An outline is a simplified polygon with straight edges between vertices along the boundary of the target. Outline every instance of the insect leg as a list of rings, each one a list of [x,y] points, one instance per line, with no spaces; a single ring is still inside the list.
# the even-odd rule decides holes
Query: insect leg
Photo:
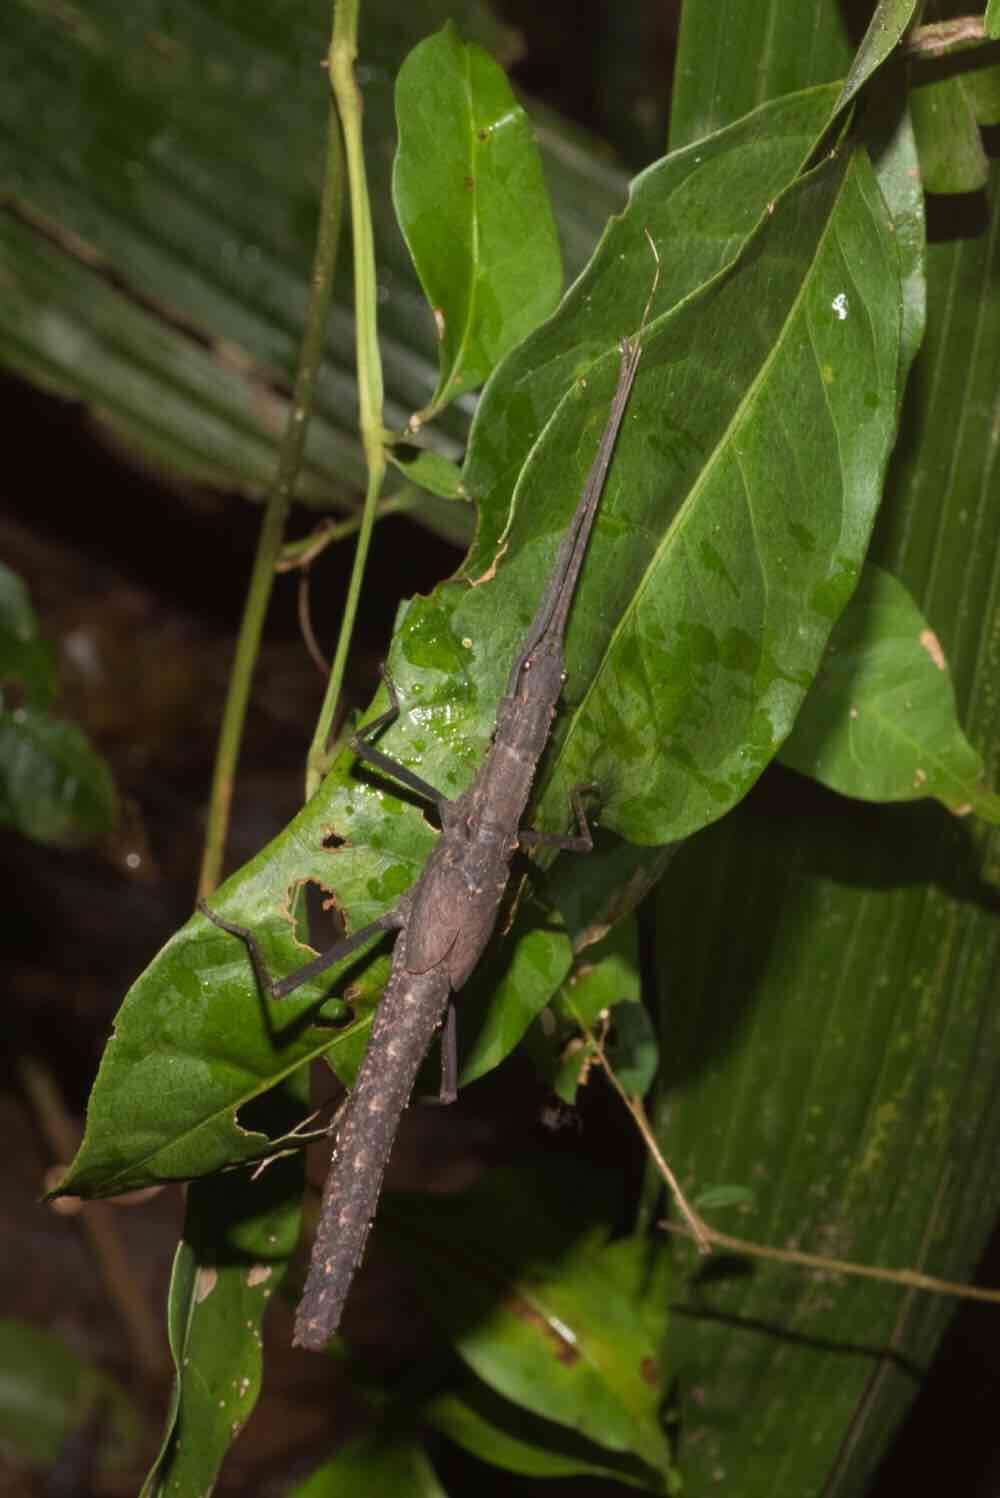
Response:
[[[351,739],[351,747],[358,757],[399,781],[437,805],[447,802],[447,798],[429,783],[389,756],[374,748],[369,741],[376,737],[398,717],[400,710],[399,700],[391,677],[383,666],[380,670],[390,698],[390,708],[356,732]]]
[[[518,831],[518,842],[521,847],[549,847],[567,851],[587,853],[592,851],[593,841],[582,798],[584,792],[596,791],[600,788],[595,782],[574,787],[570,794],[571,803],[575,813],[579,830],[577,835],[567,835],[549,834],[528,829]]]
[[[259,941],[250,929],[229,921],[212,911],[203,900],[198,900],[198,908],[210,921],[221,929],[241,939],[246,945],[259,989],[262,993],[275,1000],[284,998],[305,982],[319,975],[368,941],[377,933],[398,929],[403,925],[405,916],[398,906],[352,935],[331,947],[285,978],[275,979],[269,971]]]

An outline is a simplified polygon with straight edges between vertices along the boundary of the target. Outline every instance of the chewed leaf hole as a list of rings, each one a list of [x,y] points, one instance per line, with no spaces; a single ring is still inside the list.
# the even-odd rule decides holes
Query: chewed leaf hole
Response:
[[[321,953],[341,940],[345,933],[345,923],[332,891],[317,881],[305,879],[298,887],[290,904],[293,916],[295,937],[300,944]]]
[[[325,830],[321,845],[324,850],[333,851],[337,850],[347,845],[347,839],[339,834],[333,828]]]

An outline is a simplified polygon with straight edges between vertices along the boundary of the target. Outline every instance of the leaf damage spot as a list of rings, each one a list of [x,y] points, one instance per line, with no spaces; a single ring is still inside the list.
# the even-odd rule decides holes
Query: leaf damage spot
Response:
[[[218,1281],[218,1271],[213,1267],[203,1267],[198,1270],[195,1280],[194,1292],[196,1304],[201,1304],[214,1290]]]
[[[446,326],[446,322],[444,312],[441,307],[433,307],[433,315],[437,337],[439,342],[443,342],[445,336]]]
[[[557,1360],[565,1366],[573,1366],[580,1360],[580,1354],[576,1346],[576,1337],[570,1328],[553,1316],[546,1316],[520,1297],[512,1297],[508,1302],[508,1306],[512,1313],[528,1325],[538,1328],[551,1344]]]
[[[939,640],[935,632],[928,628],[920,632],[919,643],[927,652],[938,669],[944,671],[946,667],[945,656]]]
[[[658,1385],[660,1376],[659,1366],[655,1358],[647,1355],[642,1361],[640,1365],[640,1372],[644,1382],[654,1387]]]
[[[831,308],[839,321],[845,321],[849,314],[849,302],[846,292],[840,291],[833,299],[831,303]]]
[[[922,769],[918,767],[915,771],[913,779],[913,785],[915,789],[921,788],[927,781],[927,773]]]
[[[263,1264],[258,1264],[251,1267],[248,1271],[246,1277],[246,1283],[249,1289],[255,1288],[269,1279],[272,1273],[272,1266]]]
[[[505,541],[498,551],[493,561],[486,571],[477,578],[470,579],[470,584],[473,588],[478,587],[491,580],[495,577],[498,565],[508,549],[508,543]]]

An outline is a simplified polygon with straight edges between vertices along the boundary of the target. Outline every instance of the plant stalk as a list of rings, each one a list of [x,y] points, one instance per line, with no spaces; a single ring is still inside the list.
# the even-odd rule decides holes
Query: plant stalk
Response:
[[[307,797],[313,794],[327,768],[327,746],[343,680],[386,463],[383,424],[383,378],[377,339],[377,293],[372,222],[362,146],[362,101],[354,74],[357,46],[359,0],[338,0],[329,55],[330,76],[343,134],[351,210],[360,433],[367,463],[368,480],[351,577],[328,685],[308,757],[306,787]]]
[[[322,356],[339,239],[343,196],[343,176],[340,131],[334,100],[330,100],[327,149],[316,248],[311,272],[309,297],[292,398],[280,447],[277,471],[267,500],[233,663],[218,741],[198,893],[203,900],[215,890],[221,875],[235,777],[253,673],[259,651],[261,635],[283,541],[285,525],[300,468],[313,406],[316,379]]]

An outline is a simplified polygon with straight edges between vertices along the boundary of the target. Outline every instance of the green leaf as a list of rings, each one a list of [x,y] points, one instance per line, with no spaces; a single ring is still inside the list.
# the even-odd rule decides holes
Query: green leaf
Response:
[[[92,841],[112,830],[118,808],[110,769],[75,724],[51,717],[47,710],[56,694],[57,672],[55,650],[41,635],[26,585],[8,568],[0,563],[0,820],[37,842],[73,847]]]
[[[355,1438],[341,1446],[334,1457],[291,1491],[290,1498],[356,1498],[364,1492],[386,1498],[447,1498],[423,1449],[414,1437],[374,1433]]]
[[[1000,0],[987,0],[984,22],[986,35],[992,39],[1000,39]]]
[[[26,706],[0,713],[0,818],[34,841],[68,847],[79,846],[105,835],[114,825],[117,808],[113,779],[105,760],[95,752],[83,732],[72,722],[51,717],[47,712]]]
[[[13,706],[19,705],[19,693],[10,693],[10,687],[19,688],[28,704],[42,710],[50,706],[55,696],[57,672],[55,653],[50,643],[42,638],[27,587],[21,579],[0,562],[0,693],[14,697]]]
[[[888,58],[900,41],[920,8],[921,0],[878,0],[866,31],[847,75],[838,107],[842,107],[854,97],[875,72]]]
[[[175,1258],[168,1299],[168,1329],[176,1376],[162,1448],[142,1490],[142,1498],[197,1498],[211,1491],[226,1453],[256,1405],[262,1377],[261,1325],[271,1297],[279,1286],[298,1237],[303,1178],[301,1155],[272,1162],[260,1175],[236,1172],[192,1185],[188,1193],[184,1233]],[[294,1101],[301,1105],[304,1085],[296,1084]],[[268,1107],[283,1107],[281,1098]]]
[[[668,1312],[664,1252],[638,1238],[607,1243],[607,1227],[585,1228],[586,1216],[599,1217],[609,1187],[592,1172],[569,1171],[563,1162],[558,1170],[534,1177],[499,1169],[461,1198],[438,1201],[429,1220],[425,1200],[391,1199],[392,1245],[421,1266],[423,1294],[432,1313],[447,1330],[460,1357],[491,1390],[538,1416],[569,1428],[605,1450],[629,1454],[659,1473],[662,1486],[673,1471],[672,1456],[659,1419],[664,1395],[656,1355]]]
[[[829,633],[857,578],[895,428],[900,303],[895,245],[867,162],[856,156],[849,167],[831,161],[781,196],[736,266],[651,323],[634,396],[593,538],[576,609],[589,623],[588,637],[569,635],[567,691],[541,810],[542,825],[563,825],[572,786],[596,780],[602,791],[601,824],[634,842],[662,843],[688,835],[727,810],[745,793],[789,731]],[[606,394],[615,368],[609,353],[580,369],[613,315],[591,291],[618,245],[637,277],[637,214],[609,232],[567,312],[527,345],[545,384],[532,452],[516,487],[504,574],[516,601],[527,567],[551,556],[524,533],[559,535],[570,511],[560,490],[590,456],[578,379]],[[465,483],[479,495],[498,468],[492,431],[505,429],[499,392],[512,395],[504,367],[485,394],[474,427]],[[483,638],[485,601],[476,589],[455,610],[463,636]],[[522,407],[532,393],[523,375],[515,389]],[[523,603],[511,613],[519,631],[529,614]],[[555,351],[564,348],[574,363],[568,370]],[[660,439],[650,443],[654,412]]]
[[[613,1024],[606,1049],[609,1062],[625,1092],[630,1096],[643,1096],[648,1090],[658,1070],[659,1062],[657,1036],[644,1006],[640,1003],[626,1003],[618,1006],[614,1012]]]
[[[957,194],[978,191],[985,186],[988,176],[988,162],[982,143],[973,103],[960,78],[946,78],[914,88],[911,97],[911,110],[924,188],[928,193]]]
[[[417,421],[429,420],[441,406],[482,383],[501,358],[551,312],[559,296],[562,274],[556,231],[530,122],[497,64],[478,46],[463,43],[451,23],[417,46],[401,67],[395,91],[399,141],[393,176],[393,197],[398,219],[434,317],[439,339],[440,374],[436,391]]]
[[[15,1318],[0,1319],[0,1451],[12,1463],[48,1469],[57,1461],[67,1441],[91,1419],[101,1419],[98,1466],[102,1473],[134,1460],[141,1440],[141,1420],[137,1408],[121,1385],[56,1336]]]
[[[654,1492],[664,1491],[659,1476],[626,1456],[613,1454],[564,1427],[539,1418],[501,1398],[476,1379],[468,1376],[457,1387],[434,1398],[422,1411],[427,1422],[467,1452],[485,1462],[526,1477],[553,1478],[580,1475],[601,1476]]]
[[[578,958],[569,981],[562,988],[539,1023],[528,1033],[528,1046],[537,1072],[568,1105],[575,1101],[577,1089],[594,1059],[594,1048],[582,1038],[581,1028],[599,1023],[601,1015],[619,1006],[614,1017],[616,1034],[622,1009],[641,1004],[637,927],[634,919],[621,919],[601,940],[589,943]],[[627,1017],[622,1021],[628,1036],[636,1032]]]
[[[670,144],[672,149],[699,141],[766,103],[820,83],[832,83],[843,78],[853,57],[841,6],[825,0],[788,6],[784,0],[757,0],[751,5],[742,0],[684,0],[671,105]],[[833,117],[841,89],[831,89],[826,114],[818,125],[817,138]]]
[[[413,449],[398,446],[389,450],[390,461],[413,483],[433,494],[449,500],[468,498],[463,486],[460,466],[431,449]]]
[[[665,1076],[656,1135],[674,1170],[689,1189],[718,1179],[753,1182],[753,1209],[739,1216],[740,1237],[893,1268],[913,1267],[958,1280],[971,1273],[996,1211],[994,1075],[997,1037],[983,1016],[992,1004],[1000,940],[988,886],[977,882],[977,860],[965,831],[931,807],[824,806],[822,791],[775,776],[722,823],[684,845],[661,887],[656,905]],[[686,1286],[667,1341],[667,1374],[677,1380],[680,1403],[680,1462],[690,1491],[697,1493],[736,1471],[744,1498],[829,1492],[860,1498],[913,1389],[911,1367],[924,1366],[954,1303],[877,1284],[717,1254],[707,1265],[682,1249]]]
[[[782,762],[845,795],[873,801],[902,801],[934,796],[956,813],[973,809],[991,821],[1000,821],[1000,799],[982,787],[983,762],[959,727],[952,683],[940,642],[902,583],[869,563],[857,591],[832,633],[823,665],[781,754]]]

